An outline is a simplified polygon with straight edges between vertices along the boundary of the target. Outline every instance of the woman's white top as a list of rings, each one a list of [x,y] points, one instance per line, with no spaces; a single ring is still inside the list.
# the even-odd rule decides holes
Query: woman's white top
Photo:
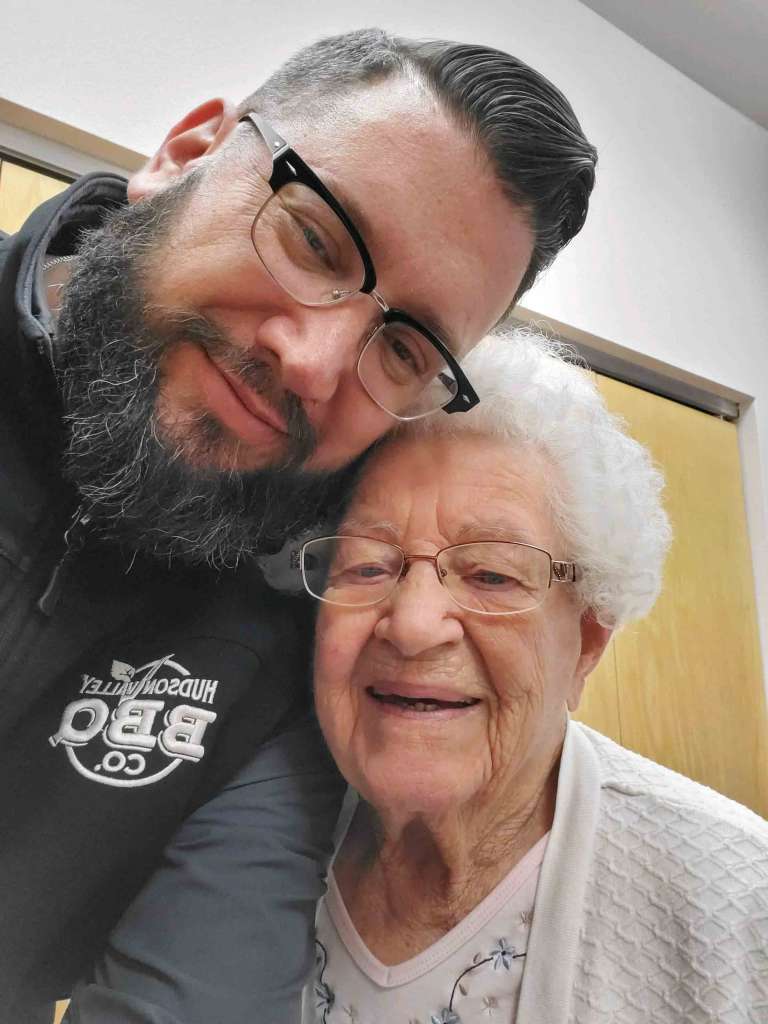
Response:
[[[579,723],[570,722],[562,755],[554,820],[538,880],[534,917],[527,942],[516,1024],[768,1024],[768,823],[740,805],[627,750]],[[494,1023],[493,1006],[468,1015],[460,1000],[453,1007],[460,1024]],[[326,1024],[357,1020],[342,987]],[[317,1022],[313,979],[305,994],[313,1013],[304,1022]],[[392,1024],[410,1020],[391,1014],[377,1018]],[[358,1024],[368,1024],[367,1009],[359,1005]],[[432,1024],[430,1016],[413,1012],[410,1019]],[[496,1013],[495,1024],[507,1024],[511,1018]],[[333,985],[332,970],[324,976]]]
[[[316,968],[313,980],[305,992],[303,1024],[468,1024],[475,1021],[490,1024],[514,1024],[538,879],[548,837],[544,836],[475,909],[447,934],[413,958],[394,966],[385,966],[366,947],[349,916],[331,871],[326,896],[320,903],[317,919]]]

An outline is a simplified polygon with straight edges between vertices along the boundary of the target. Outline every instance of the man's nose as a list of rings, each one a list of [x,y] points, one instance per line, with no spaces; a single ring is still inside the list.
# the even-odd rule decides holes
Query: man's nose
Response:
[[[405,577],[401,580],[391,596],[385,603],[384,613],[377,623],[374,631],[377,639],[389,641],[404,657],[416,657],[443,645],[459,642],[463,638],[462,610],[451,598],[448,592],[438,579],[433,563],[425,561],[411,564]]]
[[[276,312],[260,324],[257,343],[272,353],[277,362],[280,383],[285,389],[294,393],[305,403],[318,405],[328,402],[334,395],[343,381],[356,373],[356,364],[363,342],[376,325],[376,308],[366,296],[358,295],[340,304],[312,307],[295,306]]]

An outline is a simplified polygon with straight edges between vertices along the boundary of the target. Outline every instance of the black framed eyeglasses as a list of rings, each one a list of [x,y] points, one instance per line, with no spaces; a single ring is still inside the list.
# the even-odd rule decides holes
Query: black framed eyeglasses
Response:
[[[372,401],[398,420],[418,419],[441,409],[448,413],[467,411],[477,405],[480,400],[453,354],[439,337],[405,311],[390,307],[376,288],[376,271],[362,236],[340,202],[285,140],[261,117],[251,112],[240,119],[257,130],[271,153],[272,167],[268,182],[272,192],[256,214],[250,231],[254,248],[269,275],[300,304],[312,306],[339,303],[359,293],[370,295],[380,308],[382,320],[366,340],[357,362],[358,377]]]
[[[507,541],[481,541],[447,546],[433,555],[410,555],[397,545],[374,538],[354,535],[337,535],[310,539],[293,555],[293,566],[300,569],[305,589],[310,595],[327,603],[348,607],[373,606],[389,597],[415,561],[431,561],[438,578],[456,604],[466,610],[485,615],[512,615],[534,610],[543,603],[553,583],[574,583],[578,575],[575,563],[553,559],[548,551],[526,543]]]

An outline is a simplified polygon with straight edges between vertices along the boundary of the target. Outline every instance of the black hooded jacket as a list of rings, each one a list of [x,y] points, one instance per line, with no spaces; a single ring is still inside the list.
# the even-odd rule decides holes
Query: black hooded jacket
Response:
[[[71,252],[79,231],[125,200],[125,181],[113,175],[89,175],[37,209],[18,234],[0,242],[0,733],[0,1022],[23,1024],[34,1018],[32,1006],[70,995],[74,982],[92,969],[116,923],[152,873],[181,822],[216,799],[214,795],[266,741],[291,729],[306,711],[309,609],[303,603],[274,593],[252,566],[218,574],[205,568],[174,567],[95,541],[78,522],[78,497],[60,473],[62,427],[46,313],[37,296],[42,255]],[[231,957],[231,949],[211,949],[208,960],[213,975],[217,956]],[[317,887],[318,866],[309,860],[305,868]],[[307,901],[304,926],[308,929],[313,906]],[[230,880],[240,891],[243,878]]]

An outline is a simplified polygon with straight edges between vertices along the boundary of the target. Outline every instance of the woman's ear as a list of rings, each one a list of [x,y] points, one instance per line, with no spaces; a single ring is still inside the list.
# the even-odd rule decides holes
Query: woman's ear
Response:
[[[581,641],[581,651],[573,677],[570,690],[567,697],[567,705],[570,711],[574,711],[578,708],[587,676],[596,668],[613,633],[613,629],[602,625],[598,621],[590,609],[582,614],[580,623]]]
[[[158,150],[143,167],[130,178],[128,185],[128,202],[135,202],[160,190],[195,166],[203,159],[215,151],[232,132],[237,123],[237,108],[231,101],[216,97],[203,103],[190,112],[170,130]]]

